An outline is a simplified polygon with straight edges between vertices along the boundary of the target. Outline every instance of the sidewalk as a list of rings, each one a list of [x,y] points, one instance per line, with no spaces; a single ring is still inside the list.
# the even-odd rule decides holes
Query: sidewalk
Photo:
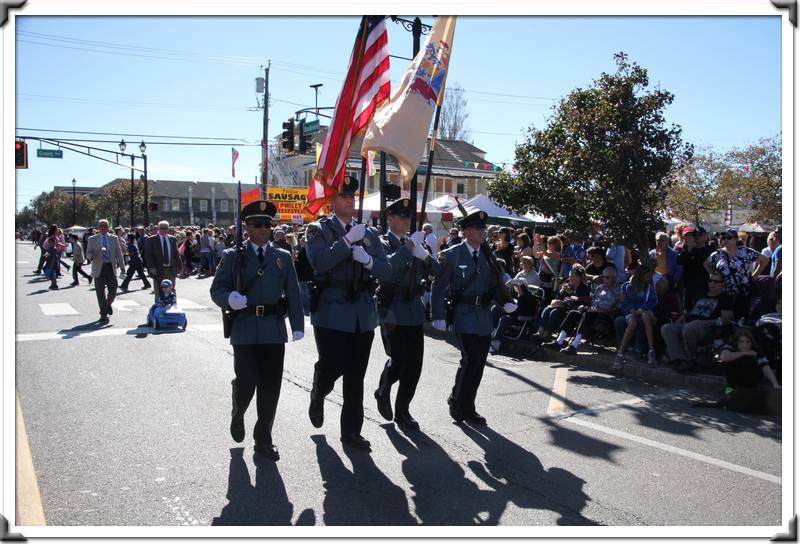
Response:
[[[614,352],[595,346],[583,343],[576,355],[569,355],[543,348],[535,343],[523,340],[504,341],[501,354],[524,359],[562,363],[622,376],[641,379],[650,382],[702,390],[714,393],[721,393],[725,386],[725,380],[723,376],[695,373],[682,374],[665,365],[649,365],[644,361],[636,361],[628,360],[621,370],[612,370]],[[426,334],[431,337],[443,339],[449,334],[438,331],[427,322],[423,327]]]

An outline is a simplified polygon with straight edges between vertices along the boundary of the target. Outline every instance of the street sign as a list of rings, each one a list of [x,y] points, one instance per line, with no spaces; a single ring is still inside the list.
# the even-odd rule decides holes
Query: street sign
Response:
[[[313,121],[306,121],[303,126],[303,135],[307,135],[319,132],[319,120],[315,120]]]
[[[54,158],[63,158],[63,150],[45,149],[37,149],[37,157]]]

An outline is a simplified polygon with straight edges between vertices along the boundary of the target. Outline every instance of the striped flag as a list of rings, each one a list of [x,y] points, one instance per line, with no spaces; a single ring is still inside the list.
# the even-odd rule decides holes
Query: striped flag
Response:
[[[239,156],[239,153],[232,146],[232,177],[235,178],[235,163]]]
[[[324,141],[317,165],[317,171],[309,186],[306,209],[315,215],[323,205],[337,195],[343,183],[346,164],[352,140],[363,133],[378,106],[388,99],[391,88],[390,81],[388,39],[384,16],[363,16],[349,63],[343,88],[337,100],[332,120]]]

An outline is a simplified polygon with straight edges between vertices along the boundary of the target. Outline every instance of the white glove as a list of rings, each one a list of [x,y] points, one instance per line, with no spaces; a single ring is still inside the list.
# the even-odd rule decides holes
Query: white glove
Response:
[[[302,331],[293,331],[292,334],[292,340],[295,342],[301,340],[304,336],[304,332]]]
[[[416,231],[409,237],[412,242],[413,242],[415,246],[421,245],[421,244],[424,240],[424,235],[425,237],[424,231]]]
[[[349,244],[353,244],[363,239],[365,234],[366,228],[366,224],[364,223],[354,225],[351,229],[345,236],[345,238]]]
[[[360,263],[367,266],[371,259],[370,255],[366,251],[363,246],[354,246],[352,252],[353,260]]]
[[[435,257],[438,251],[438,239],[435,234],[431,233],[426,237],[425,241],[431,251],[432,256]]]
[[[244,309],[247,305],[247,299],[245,295],[243,295],[236,291],[232,291],[229,295],[228,300],[229,307],[234,310],[239,310]]]
[[[446,329],[446,324],[445,320],[433,320],[432,322],[432,326],[437,330],[441,331],[445,331]]]
[[[421,260],[425,260],[429,255],[426,249],[420,245],[414,245],[412,251],[412,255],[416,258]]]
[[[518,306],[514,303],[510,302],[503,305],[503,311],[509,314],[512,313],[517,310]]]

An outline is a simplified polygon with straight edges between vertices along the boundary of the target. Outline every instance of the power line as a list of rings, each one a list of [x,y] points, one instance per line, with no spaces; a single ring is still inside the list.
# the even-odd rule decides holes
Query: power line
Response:
[[[54,139],[52,138],[42,138],[31,136],[17,134],[16,138],[44,141],[50,143],[56,143],[60,142],[69,143],[73,142],[96,143],[105,143],[118,144],[116,140],[77,139],[65,138]],[[221,143],[184,142],[150,141],[146,145],[165,145],[188,146],[231,146],[231,142]],[[238,143],[237,146],[242,147],[261,147],[261,143]],[[115,151],[109,151],[115,153]]]
[[[224,140],[245,142],[248,141],[238,138],[210,137],[184,136],[160,135],[154,135],[131,133],[102,132],[82,131],[68,130],[46,129],[27,128],[17,127],[16,130],[24,130],[38,132],[51,132],[75,134],[96,135],[128,136],[150,138],[179,138],[190,139],[213,140]]]

